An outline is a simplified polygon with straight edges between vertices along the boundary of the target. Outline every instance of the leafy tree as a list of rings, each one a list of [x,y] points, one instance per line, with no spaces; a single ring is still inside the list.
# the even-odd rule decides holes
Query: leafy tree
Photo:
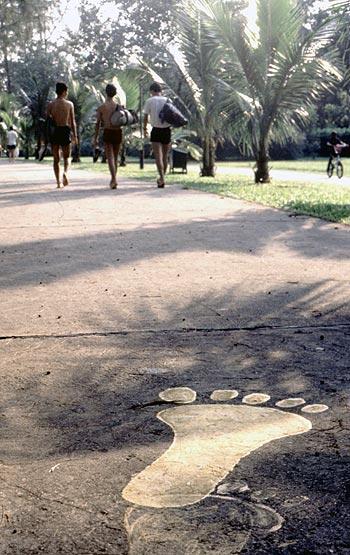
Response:
[[[331,96],[327,98],[327,102],[321,105],[318,110],[319,122],[319,126],[323,128],[329,128],[333,127],[340,128],[350,128],[350,116],[349,112],[350,98],[349,92],[342,87]]]
[[[72,69],[77,78],[85,82],[89,80],[103,80],[106,72],[115,71],[121,67],[126,60],[125,37],[125,32],[119,25],[117,21],[115,22],[110,19],[104,20],[101,14],[101,5],[92,5],[82,1],[80,8],[80,22],[78,32],[69,32],[66,45],[67,53],[73,55],[73,65]]]
[[[175,26],[173,14],[171,8],[175,0],[160,0],[156,3],[152,0],[145,0],[141,3],[137,0],[102,0],[98,3],[90,0],[81,0],[79,9],[80,17],[79,31],[67,33],[69,37],[66,47],[68,52],[74,56],[74,65],[73,69],[83,81],[90,80],[103,80],[106,73],[120,70],[125,68],[131,55],[143,52],[151,46],[168,42],[173,35]]]
[[[37,152],[39,149],[43,134],[43,126],[46,115],[47,103],[55,97],[54,89],[57,80],[65,80],[66,70],[63,61],[59,55],[44,51],[36,52],[35,49],[27,52],[23,58],[14,64],[14,81],[18,99],[21,101],[22,105],[26,107],[30,115],[31,126],[27,120],[26,127],[27,138],[28,145],[35,141]]]
[[[310,108],[342,75],[336,68],[336,57],[334,51],[329,47],[338,17],[336,9],[323,10],[320,17],[310,26],[305,19],[305,10],[292,0],[257,0],[257,32],[252,31],[243,17],[238,18],[226,9],[223,0],[197,0],[207,20],[212,49],[219,49],[222,55],[223,80],[230,86],[230,98],[226,105],[227,113],[227,122],[242,148],[254,155],[256,162],[255,182],[269,182],[268,160],[271,141],[282,144],[307,123]],[[345,2],[337,2],[338,7]]]
[[[178,7],[182,3],[178,0],[151,0],[144,0],[141,2],[138,0],[115,0],[121,14],[123,14],[122,23],[125,29],[129,54],[136,53],[140,54],[147,50],[153,45],[163,45],[168,43],[176,37],[179,31],[178,12]]]
[[[0,84],[2,80],[1,88],[6,90],[10,93],[14,91],[13,80],[13,65],[18,57],[23,57],[27,51],[35,37],[42,45],[46,37],[48,23],[53,9],[58,4],[58,0],[52,0],[49,5],[45,0],[0,0]]]

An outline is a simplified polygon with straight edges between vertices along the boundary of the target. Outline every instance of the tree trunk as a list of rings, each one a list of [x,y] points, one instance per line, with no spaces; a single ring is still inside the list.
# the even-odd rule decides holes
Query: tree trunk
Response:
[[[76,122],[77,132],[77,144],[72,147],[72,155],[71,162],[74,163],[79,163],[81,162],[81,158],[80,156],[81,152],[80,148],[81,140],[80,133],[79,131],[80,127],[78,122]]]
[[[215,155],[216,145],[215,141],[212,136],[208,135],[208,136],[204,137],[202,141],[203,149],[203,154],[201,167],[201,171],[200,175],[203,176],[215,177]]]
[[[260,141],[259,145],[257,158],[256,163],[256,171],[254,172],[255,176],[255,183],[269,183],[270,181],[268,162],[269,161],[268,142],[268,137],[263,137]]]
[[[7,48],[5,48],[5,50],[3,54],[4,58],[4,65],[7,82],[7,90],[8,94],[11,94],[12,92],[12,83],[10,69],[10,65],[7,52]]]
[[[72,158],[72,163],[79,163],[81,162],[80,153],[80,148],[79,144],[73,147]]]
[[[41,138],[40,136],[38,137],[37,138],[35,152],[35,159],[38,160],[39,158],[39,153],[41,145]]]
[[[120,153],[120,167],[126,167],[126,146],[124,142],[123,142],[121,146]]]

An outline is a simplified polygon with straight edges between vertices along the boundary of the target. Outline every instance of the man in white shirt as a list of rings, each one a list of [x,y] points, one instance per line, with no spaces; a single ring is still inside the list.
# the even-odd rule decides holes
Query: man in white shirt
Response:
[[[159,175],[159,179],[157,181],[158,188],[164,188],[165,182],[165,176],[168,164],[168,156],[171,143],[171,132],[169,123],[163,122],[159,119],[159,114],[167,100],[167,98],[162,95],[162,89],[160,84],[155,82],[150,87],[150,92],[152,96],[146,100],[144,107],[144,120],[143,124],[144,136],[147,137],[148,133],[147,127],[148,123],[148,117],[150,117],[150,122],[152,126],[152,129],[150,137]]]
[[[7,149],[9,157],[9,162],[14,162],[15,158],[15,152],[17,145],[18,139],[18,135],[16,131],[14,131],[12,126],[10,126],[8,133],[7,131],[6,141]]]

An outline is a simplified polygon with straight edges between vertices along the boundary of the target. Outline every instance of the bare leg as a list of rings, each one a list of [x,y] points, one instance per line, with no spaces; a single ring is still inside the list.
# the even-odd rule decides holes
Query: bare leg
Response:
[[[164,177],[166,173],[168,165],[168,157],[171,144],[170,143],[166,145],[163,145],[162,143],[162,151],[163,163]]]
[[[51,145],[52,152],[54,160],[53,161],[53,165],[55,177],[56,177],[57,187],[60,188],[62,184],[61,185],[60,176],[60,149],[59,145]]]
[[[113,145],[113,149],[115,165],[115,189],[117,186],[117,178],[118,162],[119,152],[121,147],[121,143],[117,143],[119,144]]]
[[[156,142],[152,142],[152,147],[155,158],[157,168],[159,176],[159,178],[157,182],[160,187],[164,186],[164,172],[163,151],[163,147],[162,143]]]
[[[110,186],[113,189],[115,189],[117,185],[116,177],[116,173],[117,161],[115,158],[115,148],[113,144],[109,143],[104,143],[104,148],[106,157],[108,161],[108,164],[111,177]]]
[[[12,162],[14,162],[14,149],[9,149],[9,160],[10,164]]]
[[[66,145],[68,146],[62,146],[62,150],[64,162],[63,184],[63,185],[67,187],[69,183],[67,174],[70,166],[70,154],[71,152],[70,145]]]

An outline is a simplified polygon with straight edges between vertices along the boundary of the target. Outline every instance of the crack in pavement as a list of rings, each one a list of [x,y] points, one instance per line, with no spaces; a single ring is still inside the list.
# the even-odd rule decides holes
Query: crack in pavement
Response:
[[[96,332],[84,332],[53,334],[17,334],[0,336],[0,341],[11,340],[40,339],[50,339],[54,338],[58,339],[86,337],[95,337],[124,336],[138,334],[180,334],[195,333],[238,332],[242,331],[245,332],[260,330],[268,330],[272,331],[287,330],[331,330],[341,328],[350,328],[350,323],[344,322],[339,323],[317,324],[295,324],[291,325],[287,324],[276,325],[270,324],[260,324],[249,326],[208,327],[194,327],[167,329],[134,329],[114,331]]]
[[[77,505],[70,501],[66,499],[61,500],[59,499],[53,499],[44,495],[34,492],[29,489],[14,483],[9,482],[0,476],[0,482],[4,483],[7,486],[16,490],[20,490],[21,491],[40,501],[43,501],[51,503],[55,503],[64,506],[76,509],[89,514],[99,515],[99,512],[102,518],[106,516],[104,512],[97,509],[93,510]],[[106,525],[109,523],[105,523]]]

